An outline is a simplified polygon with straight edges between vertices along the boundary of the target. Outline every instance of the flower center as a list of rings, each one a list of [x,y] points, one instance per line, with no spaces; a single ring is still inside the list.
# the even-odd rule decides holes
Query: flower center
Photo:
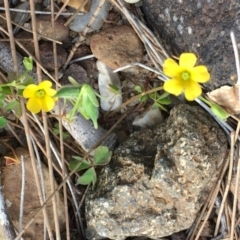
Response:
[[[190,80],[190,73],[186,71],[185,71],[181,73],[181,77],[183,81],[184,80],[185,81]]]
[[[36,97],[41,98],[45,96],[45,91],[42,89],[38,90],[37,90],[35,94]]]

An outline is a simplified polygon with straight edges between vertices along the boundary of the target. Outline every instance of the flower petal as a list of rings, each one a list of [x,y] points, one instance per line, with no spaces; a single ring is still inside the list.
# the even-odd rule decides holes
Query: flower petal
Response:
[[[51,88],[52,84],[53,83],[48,80],[46,80],[42,81],[40,84],[39,82],[38,89],[44,89],[44,90],[48,88]]]
[[[197,58],[195,54],[191,53],[183,53],[180,55],[179,62],[179,66],[182,67],[189,68],[193,68],[197,61]]]
[[[191,71],[191,77],[193,81],[203,83],[207,82],[210,78],[210,75],[206,67],[201,65],[200,66],[194,67]]]
[[[38,98],[34,97],[33,97],[29,99],[26,106],[27,106],[27,109],[31,112],[35,114],[40,112],[41,110],[41,104]]]
[[[186,81],[184,88],[184,92],[185,96],[188,101],[192,101],[196,98],[201,95],[202,91],[200,84],[196,83],[198,82],[192,81],[188,81],[187,83]]]
[[[48,112],[52,110],[54,108],[55,102],[56,101],[52,100],[54,99],[46,95],[45,97],[41,99],[41,107],[43,111]]]
[[[31,84],[27,86],[26,87],[23,92],[23,97],[26,98],[30,98],[34,96],[36,91],[37,91],[38,87],[38,86],[34,84]]]
[[[166,76],[170,77],[174,78],[172,77],[176,77],[178,76],[180,71],[179,66],[173,59],[167,59],[164,61],[163,68],[163,72]]]
[[[56,90],[51,88],[49,88],[45,89],[46,96],[47,95],[51,97],[53,96],[58,92]]]
[[[184,86],[181,80],[176,78],[168,80],[165,82],[164,81],[163,89],[167,92],[177,96],[180,95],[184,88]]]

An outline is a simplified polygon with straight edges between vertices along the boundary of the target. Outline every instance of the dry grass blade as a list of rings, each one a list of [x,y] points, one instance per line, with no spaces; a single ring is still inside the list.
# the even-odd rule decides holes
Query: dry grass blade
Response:
[[[228,172],[227,184],[224,193],[223,198],[221,204],[221,206],[219,210],[218,217],[215,228],[214,237],[217,236],[218,230],[219,232],[219,227],[221,219],[225,205],[226,200],[228,195],[229,190],[232,177],[233,164],[234,154],[234,148],[235,134],[233,133],[231,133],[231,140],[230,153],[229,158],[230,156],[230,162]]]

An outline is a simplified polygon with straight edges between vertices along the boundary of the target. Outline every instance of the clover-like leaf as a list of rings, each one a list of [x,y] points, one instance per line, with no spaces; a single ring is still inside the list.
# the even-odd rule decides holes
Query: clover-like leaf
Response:
[[[94,168],[92,167],[90,168],[85,172],[84,173],[83,175],[78,178],[77,183],[78,184],[84,185],[88,185],[88,184],[92,183],[93,186],[93,188],[95,184],[97,179],[96,173]]]
[[[7,124],[7,120],[2,116],[0,116],[0,128],[4,128]]]
[[[140,97],[139,100],[139,101],[144,102],[148,99],[148,96],[146,95],[144,95]]]
[[[82,95],[79,103],[78,109],[81,114],[87,119],[91,119],[93,123],[95,128],[99,127],[97,121],[99,112],[98,111],[98,106],[97,108],[96,103],[94,104],[92,100],[94,98],[92,94],[94,93],[95,99],[96,97],[94,91],[93,92],[89,91],[88,92],[89,88],[83,86],[83,91],[82,93],[82,89],[80,94]]]
[[[81,87],[79,86],[65,86],[67,87],[62,87],[53,97],[55,98],[56,97],[68,99],[75,99],[79,96]]]
[[[22,115],[21,106],[19,102],[20,101],[18,101],[15,99],[14,99],[11,101],[4,107],[5,111],[14,111],[17,116],[20,117]]]
[[[93,89],[90,85],[86,84],[85,83],[82,87],[81,91],[83,95],[84,96],[88,96],[89,100],[91,101],[94,106],[99,107],[99,103],[96,97],[95,91]]]
[[[160,104],[167,105],[171,104],[171,100],[169,98],[165,98],[159,99],[158,97],[157,102]]]
[[[87,160],[82,160],[82,158],[77,156],[74,156],[73,158],[74,160],[69,163],[69,169],[72,170],[82,161],[81,165],[76,169],[76,171],[80,171],[84,169],[86,169],[92,166],[91,165]]]
[[[10,87],[8,86],[3,86],[2,88],[1,86],[0,92],[1,94],[6,95],[12,95],[12,92]]]
[[[33,68],[33,61],[31,56],[29,57],[24,57],[23,62],[24,66],[27,71],[31,71]]]
[[[135,91],[138,91],[136,92],[141,93],[142,92],[142,88],[138,85],[134,87]]]
[[[105,165],[109,163],[111,159],[112,153],[112,151],[109,151],[108,147],[104,146],[99,146],[95,151],[93,159],[94,165]]]

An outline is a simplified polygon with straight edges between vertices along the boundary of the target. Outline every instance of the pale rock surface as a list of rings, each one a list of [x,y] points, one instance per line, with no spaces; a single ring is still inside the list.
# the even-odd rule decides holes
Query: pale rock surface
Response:
[[[136,117],[133,122],[132,124],[136,126],[138,126],[144,128],[158,124],[162,122],[163,120],[163,116],[160,109],[158,108],[156,108],[154,109],[151,108],[149,109],[141,115]]]
[[[97,9],[101,1],[102,0],[92,0],[90,11],[82,15],[75,16],[75,18],[70,22],[69,27],[72,31],[79,32],[83,32],[86,27],[89,23],[90,20]],[[105,1],[99,12],[96,17],[96,18],[90,27],[92,27],[88,30],[88,34],[89,33],[93,31],[99,30],[102,26],[104,22],[104,19],[107,19],[107,17],[109,10],[109,2],[110,1],[106,0]]]
[[[93,240],[108,238],[116,240],[123,240],[129,236],[148,237],[155,240],[190,227],[195,219],[197,214],[208,195],[219,173],[220,163],[224,157],[227,149],[227,140],[223,131],[210,116],[198,106],[177,105],[172,111],[168,119],[163,123],[151,129],[146,129],[132,134],[127,141],[121,144],[114,152],[113,158],[109,165],[103,168],[98,176],[98,182],[95,190],[88,193],[86,201],[87,238]]]
[[[51,16],[49,15],[40,15],[36,17],[36,26],[37,32],[43,35],[44,36],[51,38],[53,37],[53,31],[51,23]],[[60,16],[55,22],[54,26],[55,30],[55,40],[62,41],[66,40],[67,39],[69,35],[69,31],[68,27],[63,24],[65,24],[65,20]]]
[[[99,71],[98,79],[98,83],[99,91],[101,96],[100,101],[100,105],[103,110],[107,111],[111,110],[111,111],[116,109],[117,108],[122,104],[122,100],[121,83],[119,78],[118,73],[113,73],[112,69],[110,69],[107,65],[102,62],[98,60],[97,63],[97,68]],[[119,88],[115,92],[114,89],[112,89],[112,86]]]
[[[95,57],[105,63],[109,68],[115,69],[126,65],[135,62],[140,62],[143,56],[143,45],[141,41],[137,35],[132,27],[127,25],[117,26],[112,28],[108,28],[104,29],[99,32],[94,34],[91,38],[90,43],[91,50]]]
[[[2,178],[3,191],[6,203],[9,206],[8,211],[11,217],[14,227],[18,229],[20,199],[21,190],[21,186],[22,170],[21,164],[14,165],[9,165],[3,168],[2,172],[3,180]],[[30,221],[38,209],[41,205],[39,199],[36,185],[35,181],[30,157],[28,151],[22,148],[18,148],[14,150],[20,160],[23,155],[25,166],[25,191],[24,198],[23,221],[23,226]],[[41,240],[45,238],[43,237],[44,227],[44,221],[43,214],[41,213],[36,216],[34,222],[26,230],[23,236],[27,239]],[[58,192],[56,193],[57,209],[57,213],[59,221],[61,231],[64,230],[65,224],[65,216],[63,199]],[[51,191],[50,181],[48,169],[43,163],[42,165],[46,196],[46,198],[50,196],[52,192]],[[51,200],[47,206],[47,210],[49,218],[50,225],[53,231],[55,227],[52,205]],[[55,181],[55,188],[57,188],[57,184]]]

